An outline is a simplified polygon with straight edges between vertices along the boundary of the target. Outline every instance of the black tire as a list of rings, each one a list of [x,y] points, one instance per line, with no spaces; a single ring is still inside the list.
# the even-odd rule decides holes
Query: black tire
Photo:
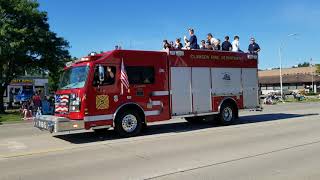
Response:
[[[237,113],[237,109],[234,107],[235,106],[229,103],[224,103],[221,107],[220,112],[218,116],[220,126],[221,125],[230,125],[234,123],[236,119]]]
[[[204,117],[185,117],[185,120],[190,123],[193,124],[199,124],[204,123]]]
[[[142,127],[141,132],[146,132],[148,129],[148,127],[146,123],[142,123]]]
[[[125,138],[130,137],[136,136],[141,132],[142,128],[142,120],[138,113],[135,113],[137,112],[130,110],[126,110],[128,111],[124,111],[117,116],[115,120],[115,130],[120,136]]]

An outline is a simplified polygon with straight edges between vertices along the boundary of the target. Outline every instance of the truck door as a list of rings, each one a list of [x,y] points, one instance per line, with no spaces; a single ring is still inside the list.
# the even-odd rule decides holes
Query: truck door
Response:
[[[124,58],[124,62],[126,69],[129,81],[130,87],[130,92],[126,94],[132,99],[127,99],[127,100],[138,104],[142,107],[146,116],[146,120],[150,122],[170,119],[169,112],[169,105],[168,74],[166,54],[161,53],[153,53],[147,52],[141,53],[137,52],[134,54],[127,54]]]
[[[257,69],[255,68],[243,68],[242,71],[242,78],[243,94],[244,108],[250,109],[259,107],[259,95],[258,93],[259,89],[258,84],[258,80]]]
[[[114,111],[118,101],[117,98],[119,94],[119,90],[117,87],[119,72],[119,64],[97,64],[94,68],[94,72],[92,80],[87,93],[87,106],[89,114],[89,118],[87,118],[87,121],[92,122],[96,121],[100,121],[100,123],[95,122],[92,126],[106,124],[112,124],[113,116]],[[99,80],[99,74],[98,70],[99,66],[104,67],[104,80],[102,81]]]

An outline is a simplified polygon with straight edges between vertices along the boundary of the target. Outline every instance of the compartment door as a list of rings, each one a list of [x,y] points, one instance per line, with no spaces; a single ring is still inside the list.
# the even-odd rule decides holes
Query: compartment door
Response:
[[[243,94],[244,108],[248,109],[255,108],[259,106],[259,101],[258,90],[259,90],[258,86],[258,82],[257,69],[255,68],[243,68],[242,71],[242,80]]]
[[[191,85],[191,68],[189,67],[171,67],[171,94],[172,114],[174,116],[191,114],[192,112],[192,106]]]
[[[193,104],[193,108],[194,113],[204,113],[211,112],[212,110],[211,99],[212,101],[211,94],[211,83],[210,72],[210,68],[206,68],[196,67],[197,68],[192,68],[192,84]]]

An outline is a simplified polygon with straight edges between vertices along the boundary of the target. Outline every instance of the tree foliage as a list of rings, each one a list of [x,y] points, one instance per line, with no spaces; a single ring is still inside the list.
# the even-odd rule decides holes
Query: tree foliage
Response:
[[[302,62],[304,63],[300,63],[299,62],[298,67],[310,67],[310,63],[308,62]]]
[[[52,32],[49,27],[47,13],[39,10],[39,3],[34,0],[0,0],[0,112],[3,111],[3,93],[7,86],[11,81],[11,80],[24,73],[25,71],[37,69],[44,70],[49,70],[50,74],[54,76],[64,64],[69,57],[68,47],[69,49],[69,43],[61,37],[58,37],[56,33]]]
[[[316,73],[320,74],[320,64],[316,64]]]

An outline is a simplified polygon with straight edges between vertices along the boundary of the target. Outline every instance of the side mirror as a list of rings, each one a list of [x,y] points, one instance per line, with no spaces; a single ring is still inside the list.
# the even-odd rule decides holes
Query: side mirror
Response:
[[[105,80],[105,74],[104,67],[101,65],[99,65],[98,69],[99,77],[99,81],[102,82]]]

